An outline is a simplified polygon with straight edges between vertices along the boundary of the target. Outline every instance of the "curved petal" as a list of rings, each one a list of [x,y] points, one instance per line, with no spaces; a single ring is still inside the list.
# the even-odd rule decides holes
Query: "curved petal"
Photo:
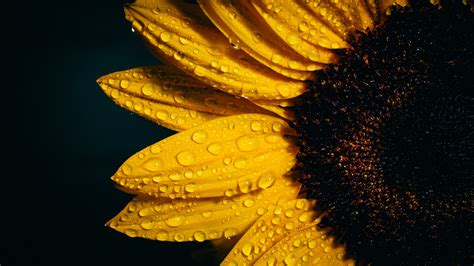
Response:
[[[274,42],[279,40],[279,38],[260,16],[248,1],[243,1],[205,0],[207,1],[197,1],[206,14],[223,33],[232,41],[238,43],[238,46],[257,60],[275,71],[284,75],[298,79],[312,79],[313,74],[306,71],[312,71],[323,68],[323,65],[315,63],[302,56],[297,53],[282,41],[277,46]],[[295,70],[300,71],[300,77],[294,75]]]
[[[280,179],[294,165],[297,148],[284,136],[295,132],[282,120],[274,117],[258,114],[244,114],[216,119],[186,131],[174,135],[138,152],[127,160],[112,178],[118,184],[138,193],[160,197],[179,198],[194,198],[230,196],[272,186],[276,180]]]
[[[142,67],[113,73],[102,77],[97,81],[106,94],[119,105],[161,125],[178,131],[182,131],[219,117],[244,113],[259,113],[273,115],[273,113],[258,106],[246,99],[237,97],[211,88],[169,66],[158,65],[156,66]]]
[[[216,88],[235,95],[253,99],[279,99],[296,97],[305,91],[306,85],[302,82],[287,78],[260,64],[241,50],[233,48],[227,38],[210,25],[208,21],[202,21],[202,12],[197,6],[168,0],[160,0],[153,3],[154,9],[150,6],[142,6],[133,4],[125,7],[126,17],[131,22],[134,29],[149,42],[153,50],[163,58],[188,74]]]
[[[329,49],[347,48],[348,45],[341,37],[334,33],[308,12],[300,6],[296,0],[286,1],[281,0],[277,1],[260,0],[251,2],[257,11],[265,20],[275,33],[300,55],[312,61],[326,64],[336,62],[337,56]]]
[[[253,225],[234,247],[222,263],[224,265],[230,265],[233,263],[241,264],[245,262],[253,264],[274,245],[283,239],[286,235],[290,234],[294,231],[307,227],[315,223],[316,213],[312,211],[315,202],[304,199],[292,199],[288,201],[281,202],[276,206],[271,206]]]
[[[140,237],[163,241],[201,241],[225,237],[230,238],[246,231],[258,217],[280,201],[295,198],[298,192],[299,185],[289,179],[281,179],[272,187],[229,198],[183,199],[169,201],[141,195],[132,200],[118,215],[109,221],[107,225],[118,231],[122,232],[131,237]]]
[[[353,266],[356,264],[353,260],[346,258],[344,247],[335,245],[333,238],[328,236],[326,231],[318,228],[316,223],[304,228],[296,231],[282,239],[268,250],[265,254],[261,256],[255,265],[268,265],[269,261],[276,264],[295,265],[318,265],[330,265]]]

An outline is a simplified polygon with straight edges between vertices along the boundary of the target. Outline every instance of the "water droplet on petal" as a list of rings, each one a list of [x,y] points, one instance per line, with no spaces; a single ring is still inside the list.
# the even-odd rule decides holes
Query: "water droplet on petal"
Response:
[[[196,231],[193,235],[194,239],[199,242],[202,242],[206,240],[206,236],[204,232],[200,231]]]
[[[137,237],[138,233],[136,230],[132,229],[127,229],[124,233],[128,236],[134,238],[132,237]]]
[[[226,228],[224,231],[224,237],[229,239],[230,238],[238,234],[238,229],[234,228]]]
[[[221,143],[214,143],[210,144],[207,148],[208,152],[214,155],[218,155],[218,154],[222,153],[223,149],[223,147]]]
[[[244,199],[243,205],[246,207],[251,207],[255,205],[255,200],[253,199],[246,199],[245,201]]]
[[[200,144],[205,143],[208,137],[208,136],[207,132],[203,130],[198,130],[194,132],[191,137],[192,140],[197,143]]]
[[[275,175],[273,171],[268,171],[264,173],[263,173],[259,179],[257,184],[259,188],[265,189],[271,187],[274,183],[276,179]]]
[[[246,152],[254,150],[258,147],[258,139],[253,136],[249,135],[240,137],[236,140],[236,144],[239,150],[242,151]]]
[[[146,230],[150,230],[154,228],[155,226],[155,222],[150,220],[146,221],[145,221],[141,223],[140,224],[141,227]]]
[[[195,161],[196,157],[194,153],[193,152],[189,150],[184,150],[186,151],[182,151],[176,155],[177,162],[181,165],[184,166],[188,166],[192,165]]]
[[[212,212],[210,211],[205,211],[207,212],[203,212],[202,215],[201,213],[202,217],[206,218],[210,218],[212,216]]]
[[[160,34],[160,38],[164,43],[165,41],[165,43],[170,41],[171,39],[171,33],[167,32],[168,31],[164,31]]]
[[[157,158],[153,158],[144,162],[143,167],[145,169],[149,171],[156,172],[154,171],[159,171],[163,166],[163,162],[161,159]]]
[[[183,216],[173,216],[165,221],[166,225],[170,226],[171,227],[178,227],[184,224],[185,221],[185,217]]]
[[[242,254],[246,256],[250,256],[251,255],[254,248],[253,244],[251,243],[246,243],[242,248],[241,253],[242,251]]]
[[[123,89],[127,89],[129,87],[130,83],[128,80],[121,80],[120,83],[120,87]]]
[[[156,239],[160,241],[167,241],[169,237],[169,235],[167,231],[161,230],[156,234]]]
[[[290,266],[296,265],[297,259],[297,257],[293,254],[291,253],[285,257],[284,261],[285,265]]]
[[[252,121],[251,124],[251,129],[256,132],[261,131],[263,128],[263,126],[261,122],[259,121]]]
[[[191,193],[196,191],[196,188],[195,183],[190,183],[186,185],[185,186],[185,191]]]

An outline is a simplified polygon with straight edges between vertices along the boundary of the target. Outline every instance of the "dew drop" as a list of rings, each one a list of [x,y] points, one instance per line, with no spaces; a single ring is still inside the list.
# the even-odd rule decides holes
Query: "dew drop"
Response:
[[[234,161],[234,167],[238,169],[242,169],[247,167],[249,162],[246,158],[239,158]]]
[[[205,212],[204,212],[200,215],[205,218],[210,218],[212,216],[212,212],[211,211],[207,211]]]
[[[299,43],[299,39],[297,35],[293,33],[291,33],[286,36],[287,42],[291,45],[295,45]]]
[[[230,197],[233,195],[233,191],[230,189],[228,189],[224,192],[225,196]]]
[[[176,233],[173,238],[175,241],[180,242],[181,242],[185,241],[185,237],[184,235],[180,233]]]
[[[136,230],[132,229],[127,229],[124,233],[128,236],[133,238],[136,237],[137,237],[138,233]]]
[[[113,89],[110,94],[113,99],[118,99],[120,97],[120,93],[119,90],[115,89]]]
[[[279,142],[281,139],[281,137],[279,135],[275,134],[272,134],[265,136],[265,141],[270,144],[274,144]]]
[[[145,169],[149,171],[156,172],[154,171],[159,171],[163,166],[163,162],[161,159],[157,158],[153,158],[144,162],[143,167]]]
[[[130,165],[126,164],[124,164],[122,168],[122,172],[126,175],[128,176],[129,175],[132,173],[132,167]]]
[[[157,153],[161,152],[161,148],[159,144],[155,144],[151,146],[150,145],[150,149],[151,153],[157,154]]]
[[[274,183],[276,179],[275,175],[273,171],[268,171],[264,173],[263,173],[259,179],[257,184],[259,188],[265,189],[271,187]]]
[[[281,132],[282,126],[282,124],[278,122],[274,122],[276,123],[273,123],[272,128],[273,131],[276,132]]]
[[[296,208],[301,210],[302,209],[306,206],[306,200],[304,199],[298,199],[295,205]]]
[[[184,224],[185,220],[185,217],[183,216],[173,216],[165,221],[165,224],[169,226],[170,227],[178,227]]]
[[[184,45],[188,44],[189,42],[189,40],[183,37],[180,37],[179,40],[180,43]]]
[[[167,119],[169,115],[167,111],[163,110],[158,110],[155,115],[158,119],[162,120],[166,120]]]
[[[218,155],[218,154],[222,153],[223,149],[223,145],[220,143],[211,143],[207,148],[208,152],[214,155]]]
[[[156,234],[156,239],[160,241],[167,241],[169,237],[169,235],[167,231],[161,230]]]
[[[234,228],[226,228],[224,231],[224,237],[228,239],[238,234],[238,229]]]
[[[152,221],[148,220],[150,221],[145,221],[141,223],[140,224],[141,227],[146,230],[150,230],[154,228],[155,227],[155,223],[156,222]]]
[[[236,141],[237,148],[241,151],[247,152],[250,151],[255,150],[258,146],[258,139],[251,135],[247,135],[245,136],[239,137]]]
[[[287,255],[284,260],[285,265],[290,266],[296,265],[297,259],[297,258],[294,254],[290,253],[292,254]]]
[[[255,204],[255,200],[253,199],[248,199],[244,200],[243,204],[244,206],[249,208],[250,207],[254,206]]]
[[[129,87],[130,83],[128,80],[121,80],[120,83],[120,87],[123,89],[127,89]]]
[[[250,256],[252,254],[254,247],[252,243],[247,243],[242,247],[241,251],[244,256]]]
[[[205,68],[201,66],[196,66],[194,70],[194,74],[198,75],[196,76],[201,76],[201,77],[206,75],[206,71],[207,72]]]
[[[263,130],[263,124],[259,121],[252,121],[251,124],[251,130],[257,132]]]
[[[206,240],[206,236],[204,232],[200,231],[196,231],[193,235],[193,237],[196,241],[201,242],[205,241]]]
[[[250,190],[251,186],[251,182],[248,180],[238,180],[238,182],[239,190],[243,193],[248,193]]]
[[[165,43],[170,41],[171,39],[171,33],[167,32],[168,31],[164,31],[160,34],[160,38],[164,43],[165,41]]]
[[[182,151],[177,154],[176,157],[178,163],[183,166],[189,166],[193,164],[195,162],[196,156],[193,152],[189,150],[184,150],[186,151]]]
[[[190,184],[186,184],[185,187],[185,191],[191,193],[196,191],[196,187],[195,183],[188,183]]]
[[[232,161],[232,159],[233,158],[228,157],[224,158],[223,162],[225,165],[229,165]]]

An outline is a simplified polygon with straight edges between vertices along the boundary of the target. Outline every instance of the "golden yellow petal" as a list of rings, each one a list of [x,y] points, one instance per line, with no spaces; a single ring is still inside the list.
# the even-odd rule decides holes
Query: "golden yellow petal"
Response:
[[[278,36],[285,41],[285,43],[302,56],[312,61],[325,64],[336,62],[337,56],[329,49],[347,48],[348,46],[343,39],[328,28],[319,20],[307,11],[295,0],[286,1],[282,0],[277,1],[260,0],[256,1],[251,1],[254,7]]]
[[[265,22],[248,1],[226,0],[197,1],[206,14],[214,23],[234,44],[245,51],[261,63],[281,74],[296,79],[304,80],[313,78],[312,71],[323,68],[324,65],[316,63],[298,54],[281,40]]]
[[[260,64],[242,50],[234,49],[227,38],[219,32],[203,18],[202,11],[196,6],[169,0],[158,0],[151,6],[129,5],[125,7],[126,18],[132,22],[132,26],[151,46],[155,53],[167,61],[175,65],[180,69],[209,85],[228,93],[252,99],[284,99],[298,96],[305,91],[306,85],[302,82],[287,78]]]
[[[343,14],[346,20],[346,22],[354,26],[359,30],[364,31],[373,28],[374,24],[372,17],[368,8],[364,0],[340,0],[333,4],[335,5],[339,12]]]
[[[211,88],[168,66],[158,65],[159,66],[142,67],[110,74],[102,77],[97,81],[107,95],[121,106],[159,124],[178,131],[190,128],[215,118],[229,115],[245,113],[259,113],[273,115],[275,114],[258,106],[246,99],[237,97]]]
[[[114,88],[107,83],[99,83],[104,92],[116,103],[122,107],[156,123],[167,128],[177,131],[182,131],[199,125],[217,118],[222,117],[222,115],[209,113],[195,110],[189,108],[179,107],[173,104],[170,104],[153,101],[133,94],[124,92]]]
[[[245,114],[216,119],[170,137],[142,150],[131,157],[126,161],[112,178],[116,182],[122,186],[140,193],[158,197],[181,198],[197,198],[226,196],[230,197],[236,194],[249,192],[257,189],[270,187],[288,171],[294,166],[297,149],[285,135],[290,134],[295,134],[285,121],[275,117],[258,114]]]
[[[262,102],[253,102],[257,105],[265,109],[274,113],[287,120],[293,120],[294,118],[294,112],[291,110],[284,108],[280,106],[268,103]]]
[[[341,14],[337,8],[332,5],[329,1],[303,1],[299,0],[299,2],[303,7],[306,10],[313,16],[322,22],[330,29],[346,40],[350,37],[351,32],[353,32],[355,28],[355,25],[348,23],[345,17]]]
[[[262,256],[258,260],[254,265],[268,265],[268,263],[275,263],[271,265],[333,265],[335,266],[340,265],[342,266],[355,265],[354,261],[345,257],[345,250],[343,246],[336,246],[332,237],[327,236],[327,231],[318,228],[316,222],[307,227],[296,231],[285,237],[273,246]]]
[[[271,206],[262,217],[257,220],[247,231],[224,260],[221,265],[232,265],[234,262],[240,265],[245,262],[251,265],[260,259],[260,257],[268,252],[274,245],[282,240],[288,235],[303,228],[314,225],[317,214],[312,210],[314,207],[314,201],[310,201],[306,199],[292,199],[288,201],[281,202],[276,206]]]
[[[296,183],[289,179],[279,179],[273,187],[229,198],[220,198],[165,200],[141,195],[132,200],[119,214],[106,224],[116,230],[124,233],[131,237],[139,237],[163,241],[202,241],[211,239],[228,238],[239,235],[247,230],[259,216],[264,214],[270,208],[282,200],[286,200],[296,197],[299,187]]]

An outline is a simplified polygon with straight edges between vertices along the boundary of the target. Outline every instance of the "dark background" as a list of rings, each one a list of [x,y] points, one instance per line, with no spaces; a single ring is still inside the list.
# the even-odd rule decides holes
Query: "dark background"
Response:
[[[2,94],[3,114],[2,131],[3,155],[1,172],[0,265],[138,265],[197,264],[192,258],[196,251],[196,244],[167,243],[127,237],[103,225],[124,207],[132,197],[114,188],[109,178],[129,155],[173,133],[116,106],[105,95],[94,81],[100,76],[116,71],[157,63],[144,47],[139,37],[131,32],[131,25],[124,19],[122,7],[126,0],[75,1],[11,1],[2,4],[3,33],[2,44]]]

